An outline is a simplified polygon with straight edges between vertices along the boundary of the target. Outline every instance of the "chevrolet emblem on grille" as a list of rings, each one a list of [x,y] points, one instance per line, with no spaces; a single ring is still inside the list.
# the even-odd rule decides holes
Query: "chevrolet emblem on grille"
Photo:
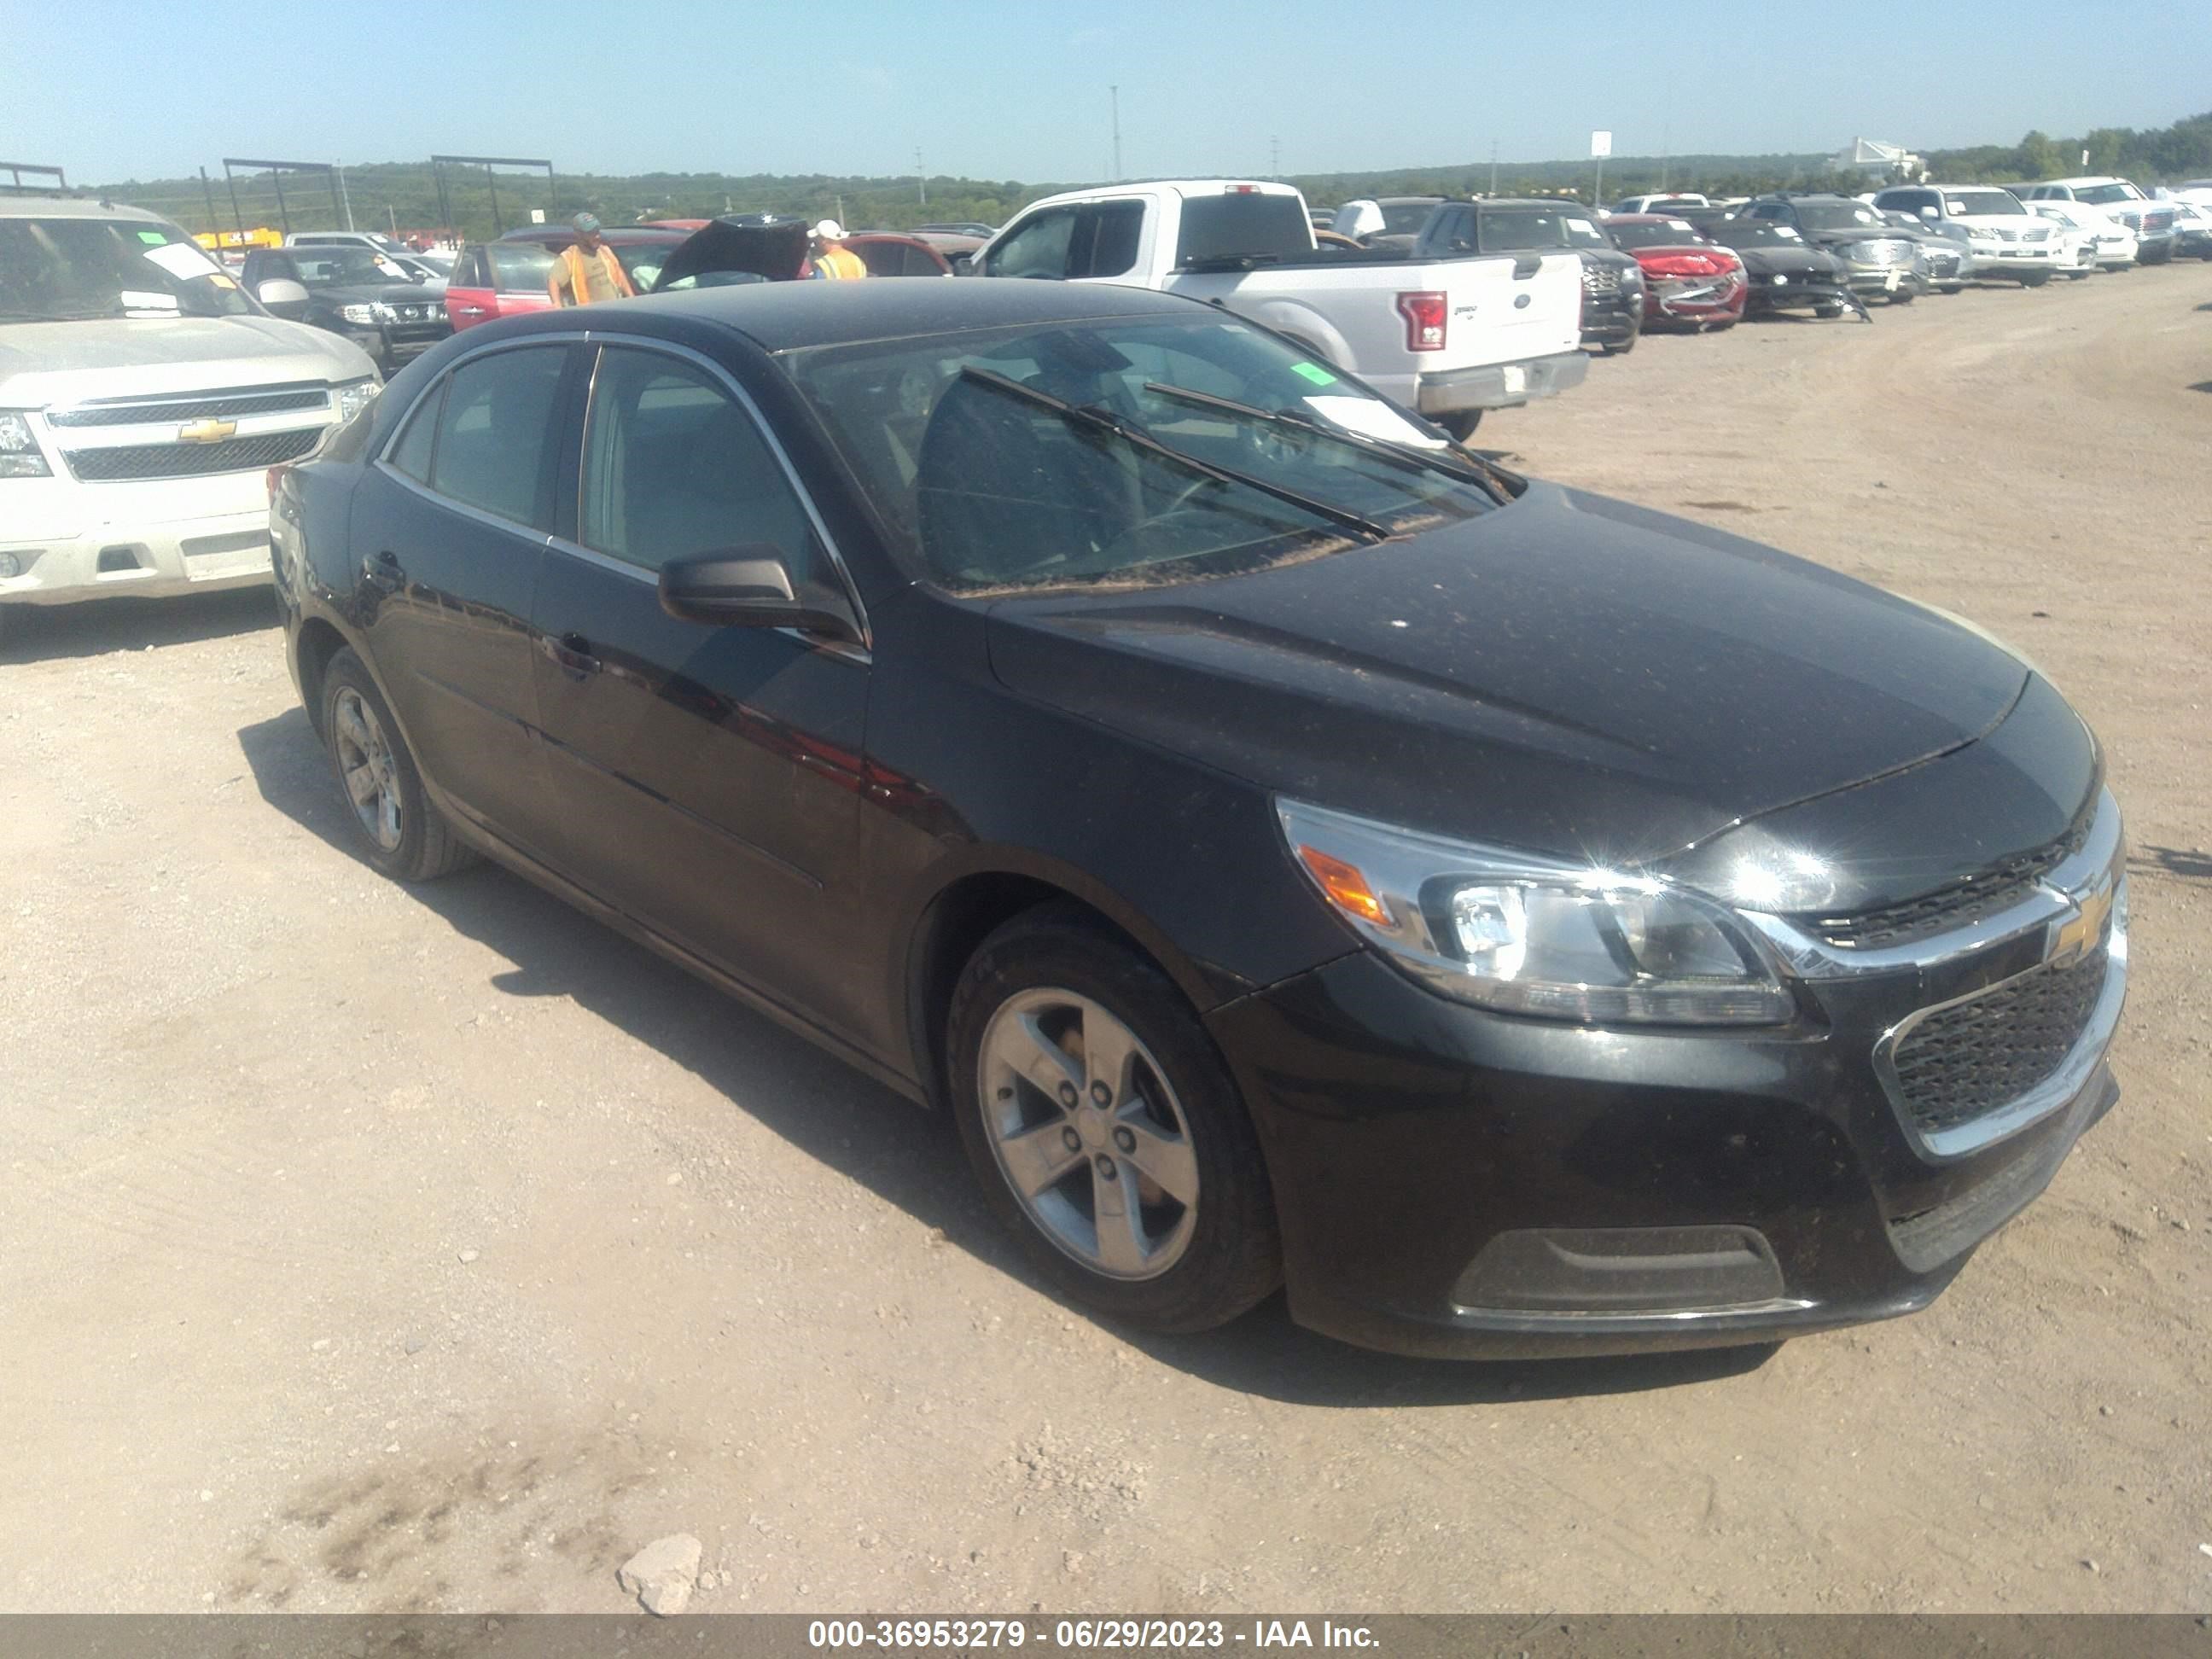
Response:
[[[237,431],[237,422],[210,417],[207,417],[181,426],[177,432],[178,441],[188,443],[215,443],[228,438]]]
[[[2067,963],[2087,956],[2103,944],[2113,903],[2114,890],[2108,878],[2101,878],[2089,889],[2072,896],[2075,907],[2072,915],[2053,922],[2045,959],[2053,963]]]

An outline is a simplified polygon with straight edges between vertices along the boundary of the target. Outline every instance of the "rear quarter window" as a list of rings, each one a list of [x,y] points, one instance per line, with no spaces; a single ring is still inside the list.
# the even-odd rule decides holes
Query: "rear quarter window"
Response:
[[[1182,204],[1176,255],[1177,266],[1245,257],[1288,258],[1309,254],[1314,247],[1310,224],[1296,196],[1253,192],[1186,198]]]

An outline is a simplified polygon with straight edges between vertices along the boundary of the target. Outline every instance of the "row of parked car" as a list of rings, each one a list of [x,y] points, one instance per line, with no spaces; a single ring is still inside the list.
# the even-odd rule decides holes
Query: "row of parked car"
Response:
[[[2212,181],[2192,181],[2168,199],[2154,199],[2125,179],[2090,177],[2012,186],[1902,185],[1861,196],[1784,191],[1717,202],[1700,194],[1637,195],[1600,212],[1555,199],[1388,198],[1314,211],[1318,235],[1344,246],[1419,254],[1441,250],[1493,252],[1571,247],[1585,264],[1584,343],[1609,353],[1629,350],[1646,325],[1722,328],[1762,311],[1805,309],[1824,316],[1869,316],[1867,299],[1903,305],[1929,293],[1956,293],[1973,281],[2010,280],[2028,287],[2186,256],[2212,258]]]

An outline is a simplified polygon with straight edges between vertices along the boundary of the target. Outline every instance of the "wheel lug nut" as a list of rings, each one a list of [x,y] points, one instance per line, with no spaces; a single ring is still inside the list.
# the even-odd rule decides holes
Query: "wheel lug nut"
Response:
[[[1058,1096],[1064,1107],[1073,1109],[1078,1103],[1079,1093],[1072,1083],[1063,1083],[1059,1086]]]
[[[1109,1182],[1117,1180],[1118,1171],[1115,1161],[1101,1153],[1096,1160],[1097,1170],[1101,1178]]]
[[[1133,1132],[1127,1128],[1121,1128],[1116,1130],[1114,1137],[1115,1144],[1123,1153],[1134,1152],[1135,1140]]]
[[[1109,1106],[1112,1097],[1111,1091],[1103,1081],[1094,1081],[1091,1086],[1091,1096],[1095,1103],[1101,1108]]]
[[[1080,1135],[1073,1128],[1063,1129],[1063,1142],[1067,1150],[1071,1152],[1079,1151],[1081,1144]]]

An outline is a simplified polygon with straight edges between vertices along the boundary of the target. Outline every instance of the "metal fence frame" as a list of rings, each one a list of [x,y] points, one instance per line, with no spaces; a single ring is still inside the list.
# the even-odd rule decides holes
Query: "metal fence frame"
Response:
[[[442,155],[430,156],[438,198],[441,222],[450,227],[458,224],[447,184],[447,167],[482,167],[486,173],[496,235],[505,229],[496,193],[495,167],[544,168],[547,179],[547,194],[549,204],[552,198],[555,175],[552,162],[544,159]]]

